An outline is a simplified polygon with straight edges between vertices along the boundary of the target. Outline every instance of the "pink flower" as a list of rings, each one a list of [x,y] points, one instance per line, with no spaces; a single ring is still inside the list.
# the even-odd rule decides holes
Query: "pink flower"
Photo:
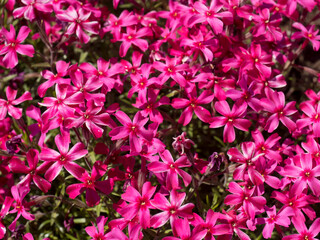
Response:
[[[199,240],[203,239],[206,235],[207,234],[207,230],[205,229],[206,230],[197,231],[195,228],[191,233],[189,221],[185,218],[181,219],[177,219],[173,227],[173,231],[177,237],[164,237],[163,240]]]
[[[188,99],[181,98],[177,98],[173,99],[172,103],[172,107],[176,109],[185,108],[186,108],[182,113],[180,117],[178,122],[184,126],[185,126],[191,121],[193,112],[197,115],[200,120],[207,123],[211,121],[212,119],[210,112],[206,109],[203,107],[199,105],[203,104],[207,104],[213,101],[214,96],[212,92],[208,90],[204,90],[200,95],[201,96],[197,97],[197,91],[196,87],[193,87],[192,90],[188,89],[187,93]]]
[[[196,14],[191,17],[188,22],[189,27],[191,27],[195,24],[200,23],[208,23],[213,30],[215,34],[219,34],[222,33],[223,29],[223,22],[218,18],[225,18],[229,20],[233,19],[232,13],[227,11],[222,12],[218,12],[223,8],[223,4],[220,4],[220,2],[216,0],[211,0],[210,6],[209,7],[205,5],[200,1],[196,1],[194,5],[194,9],[200,13]]]
[[[51,182],[58,176],[63,167],[72,175],[79,179],[86,170],[81,167],[72,161],[82,158],[88,153],[83,143],[78,143],[73,146],[69,152],[69,140],[67,136],[57,135],[55,138],[55,142],[58,148],[59,152],[52,149],[46,147],[42,148],[39,158],[44,161],[48,161],[53,163],[48,169],[45,174],[46,179]]]
[[[267,238],[271,238],[272,233],[274,229],[275,225],[280,225],[286,227],[288,227],[289,226],[291,222],[289,217],[281,212],[276,213],[276,207],[275,205],[270,208],[266,206],[265,208],[268,216],[267,218],[258,218],[257,221],[258,224],[265,224],[265,226],[262,232],[264,238],[269,239]]]
[[[295,228],[298,232],[300,234],[295,234],[287,236],[284,237],[283,240],[296,240],[305,239],[312,240],[316,240],[315,236],[316,237],[320,231],[320,218],[317,218],[312,224],[308,230],[307,228],[304,221],[298,221],[294,220],[292,221]]]
[[[292,26],[300,30],[302,32],[297,32],[292,35],[292,39],[306,38],[308,40],[312,43],[314,51],[318,51],[320,47],[320,35],[317,35],[319,31],[320,30],[315,30],[315,25],[309,26],[307,29],[305,26],[298,22],[294,22]]]
[[[85,112],[79,111],[81,110],[77,111],[76,112],[74,117],[67,118],[65,122],[67,128],[79,127],[84,126],[92,133],[95,138],[99,138],[102,137],[104,131],[99,125],[105,126],[109,126],[110,128],[114,128],[118,126],[115,123],[111,118],[109,114],[103,111],[102,106],[95,106],[93,102],[89,101],[88,103],[87,101],[87,107]]]
[[[167,173],[166,178],[166,186],[168,190],[175,189],[179,189],[180,187],[178,176],[179,174],[182,178],[185,186],[188,186],[190,183],[192,178],[191,177],[188,173],[180,169],[181,168],[186,167],[190,167],[192,163],[190,163],[185,155],[174,161],[169,150],[166,150],[159,154],[163,162],[157,161],[151,162],[148,166],[148,170],[155,173],[163,173],[163,172]]]
[[[31,191],[28,188],[20,186],[14,186],[12,187],[11,188],[11,193],[15,201],[13,204],[14,209],[9,212],[12,213],[16,213],[17,211],[17,215],[16,217],[12,222],[8,228],[10,229],[8,230],[14,231],[16,227],[16,223],[18,219],[19,219],[21,215],[26,219],[29,220],[33,220],[35,219],[34,215],[33,215],[28,212],[30,204],[25,202],[24,197]]]
[[[23,16],[24,16],[24,18],[31,21],[35,19],[37,16],[35,15],[39,15],[38,11],[41,12],[49,13],[52,12],[52,6],[49,2],[51,1],[49,0],[22,0],[21,2],[27,6],[25,6],[17,8],[13,11],[13,14],[14,18],[19,18]]]
[[[13,90],[12,88],[8,86],[6,90],[6,92],[7,100],[1,99],[0,100],[0,120],[4,120],[7,114],[8,111],[9,115],[16,119],[20,119],[22,116],[22,108],[18,108],[14,107],[14,106],[19,104],[23,102],[28,100],[32,100],[31,93],[27,91],[22,96],[17,99],[16,100],[17,90]]]
[[[56,68],[57,72],[55,75],[53,72],[46,70],[42,71],[41,75],[46,79],[49,80],[39,85],[38,90],[37,90],[40,97],[43,97],[45,94],[48,88],[49,88],[55,84],[70,84],[70,79],[68,78],[62,78],[68,74],[69,63],[67,63],[63,61],[60,61],[56,62]]]
[[[10,164],[10,169],[15,173],[23,173],[27,175],[19,182],[19,185],[25,186],[29,188],[30,186],[30,182],[33,181],[38,188],[45,193],[50,189],[51,185],[48,181],[47,181],[38,175],[43,172],[49,167],[48,164],[49,163],[45,163],[38,167],[38,165],[37,167],[39,161],[38,157],[39,153],[38,151],[34,149],[30,149],[27,154],[27,160],[29,167],[28,167],[20,160],[16,158],[11,159]]]
[[[143,185],[142,190],[142,194],[139,193],[136,189],[131,186],[128,187],[125,193],[121,195],[122,199],[128,202],[129,202],[129,204],[119,210],[119,213],[125,217],[127,219],[132,219],[136,216],[138,215],[141,226],[145,229],[150,227],[150,210],[148,209],[152,209],[154,208],[150,200],[154,193],[157,187],[153,187],[150,182],[145,182]]]
[[[66,13],[61,13],[57,14],[57,18],[62,21],[69,22],[71,23],[68,28],[66,32],[66,34],[70,35],[75,33],[81,42],[85,43],[89,43],[90,38],[84,31],[84,30],[90,33],[94,34],[98,34],[99,30],[99,23],[96,21],[90,21],[88,20],[91,14],[91,12],[87,12],[82,8],[81,8],[77,10],[72,6],[68,6],[70,7],[64,12]]]
[[[263,210],[266,203],[266,199],[264,197],[260,196],[255,196],[254,193],[255,188],[249,189],[245,188],[241,188],[239,184],[235,182],[231,182],[229,185],[229,192],[234,193],[230,195],[227,195],[224,201],[225,204],[234,206],[239,204],[241,206],[242,204],[246,213],[250,218],[250,219],[254,219],[256,214],[256,212]]]
[[[192,209],[194,206],[194,204],[190,203],[183,205],[181,204],[185,201],[186,193],[179,193],[173,189],[170,193],[170,203],[167,199],[163,194],[159,193],[157,193],[151,203],[154,207],[160,210],[162,210],[162,212],[152,216],[151,221],[151,226],[154,228],[158,228],[162,226],[170,219],[171,228],[175,225],[175,220],[179,219],[179,217],[186,218],[193,218]]]
[[[299,119],[297,121],[297,126],[300,130],[301,129],[307,126],[312,126],[313,134],[316,137],[320,137],[320,104],[314,104],[314,105],[307,101],[306,101],[302,103],[301,102],[300,108],[304,113],[305,115]]]
[[[69,185],[66,190],[66,192],[71,197],[69,198],[74,199],[80,194],[84,191],[86,191],[86,202],[89,207],[92,207],[100,203],[100,197],[96,190],[98,190],[103,193],[107,195],[112,191],[113,187],[113,181],[110,177],[106,180],[102,181],[96,181],[100,178],[106,173],[106,169],[101,166],[101,162],[97,161],[93,166],[91,176],[90,176],[86,170],[78,180],[84,183]]]
[[[89,226],[85,228],[85,230],[92,238],[89,240],[108,240],[106,234],[104,234],[104,227],[108,219],[109,218],[103,217],[105,216],[101,216],[97,218],[97,228],[94,226]],[[97,230],[98,228],[98,232]]]
[[[157,61],[153,63],[153,67],[162,73],[157,77],[159,78],[161,82],[160,84],[163,85],[170,77],[175,81],[181,86],[184,87],[188,84],[186,80],[180,72],[184,71],[188,69],[188,64],[182,64],[178,65],[178,59],[176,58],[170,59],[172,58],[166,57],[166,62],[165,64],[161,62]]]
[[[10,197],[5,197],[4,201],[0,210],[0,239],[3,239],[6,234],[6,228],[2,221],[2,220],[8,213],[11,206],[14,201],[15,200]]]
[[[270,90],[266,91],[267,98],[261,99],[261,104],[266,111],[271,113],[271,115],[268,119],[266,123],[265,129],[270,133],[274,131],[278,126],[280,121],[288,128],[291,133],[296,127],[296,124],[287,116],[293,115],[293,114],[298,111],[295,109],[295,103],[294,101],[290,102],[285,105],[285,97],[283,92],[278,92]]]
[[[320,196],[320,183],[319,179],[316,178],[320,176],[320,165],[316,166],[313,162],[312,155],[310,154],[301,154],[300,156],[300,160],[301,168],[300,166],[292,165],[286,165],[281,173],[283,176],[287,176],[297,178],[295,182],[293,187],[295,188],[298,193],[303,191],[308,185],[315,196]]]
[[[112,131],[108,134],[112,137],[111,140],[116,140],[125,138],[129,136],[129,140],[130,148],[131,153],[137,153],[141,152],[142,148],[142,138],[144,138],[149,141],[151,141],[153,137],[152,131],[146,130],[143,126],[147,123],[148,119],[149,118],[143,118],[140,112],[136,113],[136,114],[131,122],[131,120],[125,113],[121,111],[117,111],[115,114],[116,117],[123,126],[117,127],[111,130]]]
[[[15,30],[13,25],[10,25],[10,29],[9,33],[6,29],[3,28],[2,31],[5,37],[5,44],[1,49],[1,44],[0,47],[0,55],[5,55],[2,61],[3,61],[5,67],[8,68],[13,68],[18,64],[18,60],[17,53],[31,57],[33,57],[34,51],[34,49],[32,45],[26,44],[20,44],[27,38],[28,34],[32,31],[26,26],[22,26],[19,31],[17,38],[16,39],[16,35]]]
[[[224,116],[217,117],[213,117],[210,126],[210,128],[217,128],[223,126],[225,126],[223,136],[223,141],[226,142],[233,142],[235,139],[235,134],[234,127],[235,127],[243,131],[248,131],[251,124],[250,120],[242,118],[243,117],[244,117],[246,113],[247,105],[244,103],[240,104],[236,103],[233,106],[231,111],[230,108],[227,102],[225,101],[220,101],[215,103],[215,107],[216,111],[222,115]]]
[[[124,67],[119,63],[110,66],[110,61],[107,61],[100,57],[97,61],[97,69],[93,66],[90,64],[86,62],[81,64],[79,68],[86,73],[86,77],[89,79],[85,85],[88,91],[90,90],[91,91],[95,90],[99,88],[98,86],[102,83],[107,89],[107,91],[111,91],[114,87],[116,81],[115,78],[119,73],[123,73],[124,71]],[[79,74],[74,76],[76,78],[80,78]]]
[[[143,52],[145,52],[148,48],[149,45],[147,40],[146,40],[142,38],[148,35],[149,35],[148,29],[146,28],[142,28],[137,31],[135,28],[128,27],[127,29],[127,33],[124,33],[121,39],[118,40],[123,42],[122,43],[120,46],[119,53],[120,57],[125,57],[126,54],[131,45],[135,45],[136,46]]]

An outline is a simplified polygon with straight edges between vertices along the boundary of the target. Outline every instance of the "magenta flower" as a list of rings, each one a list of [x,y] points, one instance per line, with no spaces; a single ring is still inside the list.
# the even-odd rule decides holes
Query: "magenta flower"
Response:
[[[113,14],[110,14],[109,17],[108,22],[107,20],[106,25],[103,30],[106,31],[110,31],[112,35],[113,33],[114,39],[113,41],[117,41],[120,39],[121,35],[121,28],[131,26],[137,24],[137,18],[133,13],[126,10],[123,10],[118,18]]]
[[[208,90],[204,90],[200,95],[201,96],[197,97],[197,90],[195,86],[192,90],[186,92],[189,99],[179,98],[177,98],[173,99],[172,103],[172,107],[176,109],[185,108],[186,108],[182,113],[179,119],[178,123],[183,124],[183,126],[185,126],[190,122],[192,118],[193,112],[197,115],[200,120],[204,122],[211,122],[212,118],[210,112],[206,109],[203,107],[199,105],[203,104],[207,104],[213,101],[214,96],[212,92]]]
[[[222,115],[224,116],[217,117],[213,117],[210,126],[210,128],[216,128],[224,126],[223,141],[226,142],[233,142],[235,139],[235,134],[234,127],[235,127],[243,131],[248,131],[251,124],[250,120],[242,118],[244,117],[246,113],[247,105],[244,103],[240,104],[236,103],[233,106],[231,112],[229,106],[227,102],[225,101],[220,101],[215,103],[215,107],[216,111]]]
[[[42,71],[41,75],[46,79],[49,80],[39,85],[38,90],[37,90],[40,97],[43,97],[48,89],[55,84],[70,84],[70,79],[68,78],[62,78],[68,74],[69,63],[67,63],[63,61],[60,61],[56,62],[56,68],[57,72],[55,75],[53,72],[46,70]]]
[[[102,82],[104,85],[107,89],[107,91],[111,91],[112,87],[113,89],[116,82],[114,78],[120,73],[124,73],[124,67],[119,63],[110,66],[110,61],[107,61],[100,57],[97,61],[97,69],[93,66],[90,64],[86,62],[81,64],[79,68],[85,72],[88,79],[87,83],[84,85],[86,85],[87,91],[92,91],[98,89],[98,87]],[[74,77],[78,78],[81,76],[76,76]]]
[[[264,153],[258,153],[256,150],[256,145],[252,142],[244,142],[240,144],[242,152],[242,153],[236,148],[232,148],[228,150],[228,155],[231,161],[242,164],[236,168],[233,174],[234,179],[236,180],[240,180],[244,181],[245,179],[245,175],[247,174],[252,183],[253,183],[258,186],[258,185],[262,184],[264,180],[260,173],[256,170],[255,164],[258,160],[262,155],[263,157]]]
[[[73,199],[83,192],[86,191],[86,202],[89,207],[92,207],[100,203],[100,197],[96,190],[98,190],[106,195],[107,195],[112,191],[113,187],[113,180],[110,178],[106,180],[102,181],[96,181],[100,178],[106,173],[106,169],[105,169],[101,166],[101,162],[96,161],[93,166],[91,176],[89,175],[87,171],[84,172],[81,178],[77,179],[82,182],[84,183],[69,185],[66,190],[66,193],[69,194],[70,198]]]
[[[30,192],[30,189],[20,186],[14,186],[12,187],[11,188],[11,193],[15,201],[13,204],[14,209],[9,212],[12,213],[17,213],[17,215],[8,228],[10,231],[14,231],[16,227],[16,223],[18,219],[19,219],[21,215],[26,219],[29,220],[33,220],[35,219],[34,215],[31,214],[27,211],[29,211],[30,203],[27,203],[24,199],[26,195]]]
[[[38,151],[34,149],[30,149],[27,154],[27,156],[26,156],[29,167],[28,167],[20,160],[16,158],[11,159],[9,166],[13,173],[23,173],[27,175],[19,182],[19,185],[25,186],[25,187],[29,188],[30,186],[31,181],[33,181],[38,188],[45,193],[51,188],[51,184],[47,181],[38,175],[44,172],[49,166],[48,163],[45,163],[38,167],[38,165],[37,167],[39,161],[38,157],[39,153]]]
[[[290,116],[297,112],[295,108],[295,103],[294,101],[290,102],[285,105],[285,97],[283,92],[278,92],[270,90],[266,92],[267,98],[265,98],[261,100],[261,104],[266,111],[271,113],[271,115],[268,119],[266,123],[265,129],[270,133],[274,131],[278,126],[280,121],[288,128],[290,132],[294,132],[292,131],[296,128],[296,124],[287,116]]]
[[[304,113],[305,115],[299,119],[297,121],[297,126],[300,130],[301,129],[307,126],[312,126],[313,134],[316,137],[320,137],[320,104],[314,104],[314,105],[307,101],[306,101],[302,103],[301,102],[300,108]]]
[[[138,215],[141,226],[145,229],[150,227],[150,210],[148,209],[152,209],[154,208],[150,200],[154,193],[157,187],[153,187],[150,182],[145,182],[142,187],[142,194],[139,193],[136,189],[131,186],[128,187],[125,193],[121,195],[122,199],[128,202],[129,202],[129,204],[119,210],[119,213],[125,217],[125,219],[133,219],[134,217]]]
[[[177,219],[173,227],[173,232],[176,234],[173,234],[177,237],[164,237],[163,240],[199,240],[203,239],[206,235],[207,234],[207,230],[205,229],[206,230],[197,231],[195,228],[191,233],[189,221],[185,218],[181,219]]]
[[[196,14],[191,17],[188,22],[189,27],[191,27],[196,24],[199,23],[208,23],[213,30],[215,34],[219,34],[222,33],[223,29],[223,22],[218,18],[224,18],[230,20],[234,17],[233,16],[232,13],[227,11],[222,12],[218,12],[223,8],[223,4],[216,0],[211,0],[210,6],[208,7],[201,2],[200,1],[196,1],[193,6],[196,11],[200,14]]]
[[[304,239],[313,240],[317,240],[315,237],[319,234],[320,230],[320,218],[317,218],[312,224],[308,230],[307,228],[304,221],[296,221],[294,220],[292,221],[295,228],[298,232],[300,234],[295,234],[287,236],[284,237],[283,240],[297,240]]]
[[[65,122],[67,128],[79,127],[84,126],[92,133],[95,138],[100,138],[103,134],[104,130],[99,126],[110,126],[108,127],[113,128],[117,127],[117,126],[108,113],[101,111],[103,110],[102,106],[95,106],[93,102],[89,101],[88,103],[87,101],[87,107],[85,112],[80,111],[76,111],[75,116],[70,118],[67,118]]]
[[[66,93],[68,93],[68,89],[70,85],[63,84],[63,85],[56,84],[55,90],[56,94],[56,98],[52,97],[45,97],[42,103],[37,103],[41,106],[44,106],[48,108],[43,114],[42,116],[44,121],[48,120],[53,117],[57,115],[57,113],[59,113],[65,118],[72,116],[75,110],[75,108],[70,107],[76,105],[83,103],[83,95],[79,92],[72,95],[71,96]]]
[[[31,57],[33,57],[34,51],[34,49],[32,45],[26,44],[20,44],[27,38],[28,34],[32,31],[26,26],[22,26],[19,31],[17,38],[16,37],[16,33],[13,25],[10,25],[10,29],[9,33],[4,27],[2,30],[2,32],[5,38],[5,44],[1,49],[1,44],[0,47],[0,55],[5,55],[2,61],[3,61],[5,67],[8,68],[13,68],[18,64],[18,60],[17,53]]]
[[[256,212],[263,210],[266,203],[266,199],[264,197],[260,196],[255,196],[254,193],[255,188],[249,189],[245,188],[241,188],[239,184],[235,182],[231,182],[229,185],[229,192],[234,193],[230,195],[227,195],[224,201],[225,204],[234,206],[239,204],[240,206],[243,205],[245,212],[250,218],[250,219],[254,219],[256,214]]]
[[[307,29],[305,26],[298,22],[294,22],[292,26],[300,30],[302,32],[297,32],[293,34],[291,38],[294,39],[304,38],[311,42],[313,46],[313,50],[316,51],[318,51],[320,47],[320,35],[317,35],[319,31],[320,30],[315,30],[315,25],[309,26]]]
[[[135,107],[140,109],[141,115],[144,117],[148,117],[149,115],[150,121],[154,122],[159,123],[159,124],[163,122],[163,117],[162,115],[158,109],[158,107],[162,105],[166,105],[170,104],[170,99],[165,96],[161,97],[157,102],[158,93],[159,95],[158,91],[153,89],[149,88],[146,95],[140,94],[136,99],[136,103],[131,105]]]
[[[193,225],[195,225],[195,231],[207,230],[207,233],[205,237],[205,240],[215,240],[214,236],[221,235],[230,234],[232,233],[229,224],[220,224],[216,225],[218,219],[221,214],[217,212],[215,212],[211,209],[209,209],[207,213],[205,221],[198,215],[194,213],[194,219],[192,222]]]
[[[13,14],[14,18],[19,18],[23,16],[24,16],[24,18],[31,21],[35,19],[38,11],[41,12],[49,13],[52,12],[52,5],[50,4],[50,0],[23,0],[21,1],[25,6],[17,8],[13,11]]]
[[[154,207],[160,210],[162,210],[162,212],[152,216],[151,221],[151,226],[154,228],[158,228],[164,225],[170,219],[171,228],[175,225],[175,220],[179,219],[179,217],[184,218],[191,218],[193,217],[192,210],[195,204],[189,203],[182,205],[183,201],[184,202],[186,195],[186,193],[179,193],[173,189],[170,193],[170,203],[167,199],[163,194],[159,193],[157,193],[151,203]]]
[[[72,175],[79,179],[81,178],[85,170],[77,164],[72,161],[82,158],[88,153],[83,143],[78,143],[73,146],[69,152],[69,139],[67,136],[57,135],[55,138],[55,142],[58,148],[59,152],[52,149],[46,147],[42,148],[39,158],[44,161],[48,161],[53,163],[48,169],[45,174],[46,179],[51,182],[56,178],[61,171],[63,167]]]
[[[64,13],[60,13],[56,15],[59,20],[72,23],[68,26],[66,33],[66,34],[70,35],[75,33],[81,42],[85,43],[89,43],[90,38],[85,32],[85,31],[93,34],[98,34],[99,30],[99,23],[96,21],[92,21],[88,20],[92,12],[87,12],[82,8],[76,10],[73,6],[69,6],[67,10],[64,11]]]
[[[143,118],[140,112],[137,112],[132,121],[131,120],[125,113],[121,111],[117,111],[115,114],[116,117],[123,126],[117,127],[111,130],[112,131],[108,134],[112,137],[111,140],[116,140],[126,138],[129,136],[129,140],[130,148],[131,153],[137,153],[141,152],[142,148],[142,138],[147,139],[145,140],[151,141],[153,137],[153,133],[151,131],[147,130],[143,127],[147,122],[149,118]]]
[[[192,177],[186,172],[180,169],[181,168],[185,167],[189,167],[192,165],[191,164],[188,160],[188,159],[185,155],[174,161],[171,154],[169,151],[170,150],[166,150],[159,154],[163,162],[157,161],[152,162],[148,164],[148,170],[155,173],[163,173],[163,172],[167,173],[166,178],[166,186],[168,190],[175,189],[179,189],[180,187],[178,176],[179,174],[182,178],[185,186],[187,186],[190,184]]]
[[[162,73],[158,76],[158,77],[161,82],[160,84],[163,85],[170,77],[180,85],[180,86],[184,87],[187,85],[187,81],[181,73],[182,72],[188,69],[188,64],[182,64],[178,65],[178,58],[174,58],[172,59],[168,57],[166,57],[166,62],[165,64],[161,62],[157,61],[153,63],[153,67],[159,71]]]
[[[142,28],[137,31],[135,28],[128,27],[127,29],[127,33],[124,33],[119,41],[122,41],[122,44],[120,46],[119,53],[120,57],[125,57],[126,54],[131,45],[135,45],[137,47],[143,52],[145,52],[148,48],[149,45],[147,40],[146,40],[142,38],[148,35],[149,35],[148,29],[146,28]]]
[[[26,115],[31,118],[37,121],[37,123],[29,125],[28,128],[30,131],[32,136],[35,136],[40,133],[41,134],[39,139],[38,144],[41,147],[43,147],[47,132],[52,129],[59,127],[59,125],[57,121],[49,120],[45,122],[44,122],[42,118],[40,109],[31,105],[26,110]]]
[[[293,187],[298,193],[303,191],[308,185],[315,196],[320,196],[320,180],[316,178],[320,176],[320,165],[316,166],[313,163],[312,155],[310,154],[302,154],[301,153],[300,158],[301,168],[300,166],[292,165],[286,165],[281,173],[282,175],[297,178],[295,182]]]
[[[14,107],[14,106],[19,104],[23,102],[28,100],[32,100],[31,93],[27,91],[22,96],[17,99],[16,100],[17,91],[8,86],[6,90],[6,92],[7,100],[1,99],[0,100],[0,120],[4,120],[8,112],[10,116],[11,116],[15,119],[20,119],[22,116],[22,108],[18,108]]]
[[[263,237],[267,239],[270,238],[274,229],[275,225],[280,225],[286,227],[288,227],[289,226],[291,222],[289,217],[281,212],[276,213],[276,207],[275,205],[270,208],[266,206],[265,208],[268,216],[267,218],[258,218],[257,221],[258,224],[265,224],[264,228],[262,232]]]
[[[14,201],[14,199],[10,197],[5,197],[4,201],[0,210],[0,239],[3,239],[6,234],[6,228],[2,221],[2,220],[8,213],[11,206]]]
[[[97,228],[94,226],[89,226],[85,228],[85,230],[92,238],[89,240],[108,240],[107,236],[105,235],[108,235],[104,233],[104,226],[105,226],[108,219],[109,218],[103,217],[105,216],[101,216],[97,218]]]

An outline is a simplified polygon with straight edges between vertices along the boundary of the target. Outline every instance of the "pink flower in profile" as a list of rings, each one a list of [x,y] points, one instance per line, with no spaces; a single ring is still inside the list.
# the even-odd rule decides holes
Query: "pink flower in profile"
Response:
[[[206,109],[199,105],[211,103],[214,98],[214,96],[212,92],[208,90],[204,90],[200,95],[201,96],[197,97],[197,91],[196,87],[193,87],[192,90],[187,91],[187,95],[189,99],[179,98],[177,98],[173,99],[172,103],[172,107],[176,109],[185,108],[180,117],[178,123],[183,124],[183,126],[185,126],[191,121],[193,113],[194,112],[199,119],[204,122],[210,122],[212,119],[210,112]]]
[[[31,93],[27,91],[22,96],[17,99],[16,100],[17,91],[8,86],[6,90],[6,92],[7,100],[1,99],[0,100],[0,120],[4,120],[7,114],[8,111],[9,115],[16,119],[20,119],[22,116],[22,108],[18,108],[14,107],[14,106],[19,104],[23,102],[28,100],[32,100]]]
[[[151,162],[148,166],[148,170],[155,173],[167,173],[166,178],[166,186],[168,190],[175,189],[179,189],[180,187],[178,175],[182,177],[185,187],[189,185],[192,179],[192,177],[186,172],[181,169],[181,168],[186,167],[190,167],[191,163],[188,161],[187,156],[184,155],[175,161],[173,159],[171,153],[168,151],[170,150],[166,150],[159,154],[163,162],[157,161]]]
[[[153,187],[150,182],[145,182],[142,187],[142,194],[139,193],[136,189],[131,186],[128,187],[125,193],[121,195],[122,199],[128,202],[129,202],[129,204],[119,210],[119,213],[124,216],[125,219],[132,219],[136,216],[138,215],[141,226],[145,229],[150,227],[150,210],[148,209],[152,209],[154,208],[152,204],[151,203],[151,198],[153,195],[157,187]]]
[[[235,139],[235,132],[234,127],[235,127],[243,131],[248,131],[251,124],[250,120],[242,118],[244,117],[246,113],[247,105],[246,103],[238,104],[240,103],[235,103],[230,111],[230,107],[226,101],[220,101],[215,103],[215,107],[216,111],[222,115],[224,116],[214,117],[213,116],[210,126],[210,128],[216,128],[224,126],[223,141],[226,142],[233,142]]]
[[[194,229],[191,233],[189,221],[185,218],[182,219],[177,219],[173,227],[173,232],[176,234],[173,234],[177,237],[164,237],[163,240],[199,240],[203,239],[206,235],[207,234],[207,230],[206,229],[199,231],[196,230],[198,229]]]
[[[0,239],[3,239],[6,234],[6,228],[2,221],[2,220],[8,213],[11,206],[14,201],[15,200],[10,197],[5,197],[4,201],[0,210]]]
[[[153,137],[153,135],[152,131],[148,130],[146,130],[143,126],[147,123],[148,119],[143,117],[142,116],[140,112],[136,113],[136,114],[131,122],[131,120],[125,113],[121,111],[117,111],[115,114],[116,117],[123,126],[117,127],[111,130],[112,131],[108,134],[112,137],[111,140],[116,140],[125,138],[129,137],[129,139],[130,149],[131,153],[137,153],[141,152],[142,148],[142,138],[147,139],[145,140],[151,141]]]
[[[31,181],[33,181],[38,188],[45,193],[50,189],[51,185],[48,181],[47,181],[38,175],[43,172],[49,167],[48,163],[44,163],[40,166],[39,167],[37,166],[39,161],[38,157],[39,153],[38,151],[34,149],[30,149],[27,153],[26,157],[29,167],[28,167],[20,160],[16,158],[11,159],[10,164],[9,166],[13,173],[23,173],[27,175],[19,182],[19,185],[25,186],[29,188],[30,186]]]
[[[13,11],[13,14],[14,18],[19,18],[23,16],[24,16],[24,18],[31,21],[34,20],[39,13],[37,12],[42,12],[49,13],[53,11],[52,9],[52,5],[50,4],[50,0],[23,0],[21,1],[25,6],[17,8]]]
[[[26,26],[22,26],[19,31],[17,38],[16,37],[16,33],[13,25],[10,25],[10,29],[9,33],[4,27],[2,30],[2,32],[5,38],[5,44],[1,49],[1,44],[0,47],[0,55],[5,55],[2,61],[3,61],[5,67],[8,68],[13,68],[18,64],[18,60],[17,53],[31,57],[33,57],[34,51],[34,49],[32,45],[28,44],[20,44],[27,38],[28,34],[32,31]]]
[[[92,207],[100,203],[100,197],[96,190],[98,190],[103,193],[107,195],[112,191],[113,187],[113,181],[110,177],[106,180],[100,181],[96,181],[100,178],[105,174],[106,170],[101,166],[101,162],[96,161],[92,169],[91,175],[91,177],[87,171],[86,170],[83,174],[78,180],[82,182],[83,183],[69,185],[66,190],[66,192],[71,197],[69,198],[74,199],[80,194],[84,191],[86,191],[86,202],[89,207]]]
[[[85,230],[90,237],[93,237],[89,240],[108,240],[107,236],[105,235],[108,235],[104,233],[104,226],[105,226],[108,219],[109,218],[103,217],[105,216],[101,216],[97,218],[97,228],[94,226],[89,226],[85,228]]]
[[[10,231],[14,231],[16,227],[16,223],[18,219],[19,219],[21,215],[26,219],[29,220],[33,220],[35,219],[34,215],[33,215],[28,212],[30,205],[30,203],[27,203],[24,199],[26,195],[30,192],[30,189],[22,186],[15,186],[11,187],[11,193],[15,201],[13,204],[14,209],[9,212],[12,213],[17,213],[17,215],[15,219],[12,222],[9,227],[8,227]]]
[[[158,228],[162,226],[170,219],[171,228],[175,225],[175,220],[179,219],[179,217],[186,218],[193,218],[192,209],[194,206],[194,204],[190,203],[183,205],[181,204],[185,201],[186,193],[180,193],[173,189],[170,193],[170,203],[167,199],[163,194],[159,193],[157,193],[151,203],[153,206],[160,210],[162,210],[162,212],[152,216],[151,221],[151,226],[154,228]]]
[[[295,28],[299,29],[301,32],[295,32],[292,36],[291,38],[294,39],[304,38],[311,42],[313,46],[313,50],[316,51],[318,51],[320,47],[320,35],[317,35],[319,31],[320,30],[315,30],[315,25],[309,26],[307,29],[305,26],[298,22],[294,22],[292,26]]]
[[[317,218],[312,224],[308,230],[307,228],[304,221],[299,221],[294,220],[292,221],[295,228],[298,232],[298,234],[295,234],[287,236],[284,237],[283,240],[298,240],[302,239],[313,240],[317,240],[317,238],[314,238],[319,234],[320,230],[320,218]]]
[[[83,143],[77,143],[69,150],[69,139],[67,136],[57,135],[55,138],[55,142],[58,148],[59,152],[55,151],[46,147],[42,148],[39,158],[44,161],[48,161],[53,163],[48,169],[45,174],[46,179],[51,182],[56,178],[61,171],[63,167],[71,174],[79,179],[86,170],[81,167],[72,161],[82,158],[88,153]]]
[[[62,21],[69,22],[71,23],[68,28],[66,32],[66,34],[70,35],[75,33],[81,42],[85,43],[89,43],[90,38],[85,32],[85,31],[93,34],[98,34],[99,30],[99,23],[96,21],[92,21],[88,20],[92,12],[88,12],[81,8],[77,10],[72,6],[69,6],[67,10],[66,10],[62,13],[57,14],[57,18]]]

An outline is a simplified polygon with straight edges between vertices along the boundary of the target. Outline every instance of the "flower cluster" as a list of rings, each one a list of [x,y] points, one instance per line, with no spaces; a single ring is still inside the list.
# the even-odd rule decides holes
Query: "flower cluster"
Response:
[[[62,0],[9,0],[0,7],[0,100],[0,239],[90,239],[94,240],[123,239],[137,240],[141,239],[246,240],[260,238],[314,240],[320,231],[320,142],[320,70],[311,55],[316,57],[320,46],[320,37],[317,23],[320,16],[320,0],[281,0],[173,0],[163,1],[113,0],[113,4],[96,1]]]

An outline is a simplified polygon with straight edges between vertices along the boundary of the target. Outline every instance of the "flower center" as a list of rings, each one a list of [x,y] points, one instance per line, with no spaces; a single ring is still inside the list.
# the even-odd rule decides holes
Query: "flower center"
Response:
[[[253,60],[257,63],[259,60],[260,59],[256,58]]]
[[[66,159],[64,156],[61,156],[60,159],[60,161],[64,162]]]
[[[170,167],[172,169],[174,169],[174,167],[175,169],[174,164],[170,164],[169,168]]]
[[[312,36],[311,32],[310,34],[309,32],[308,37],[311,38]]]

